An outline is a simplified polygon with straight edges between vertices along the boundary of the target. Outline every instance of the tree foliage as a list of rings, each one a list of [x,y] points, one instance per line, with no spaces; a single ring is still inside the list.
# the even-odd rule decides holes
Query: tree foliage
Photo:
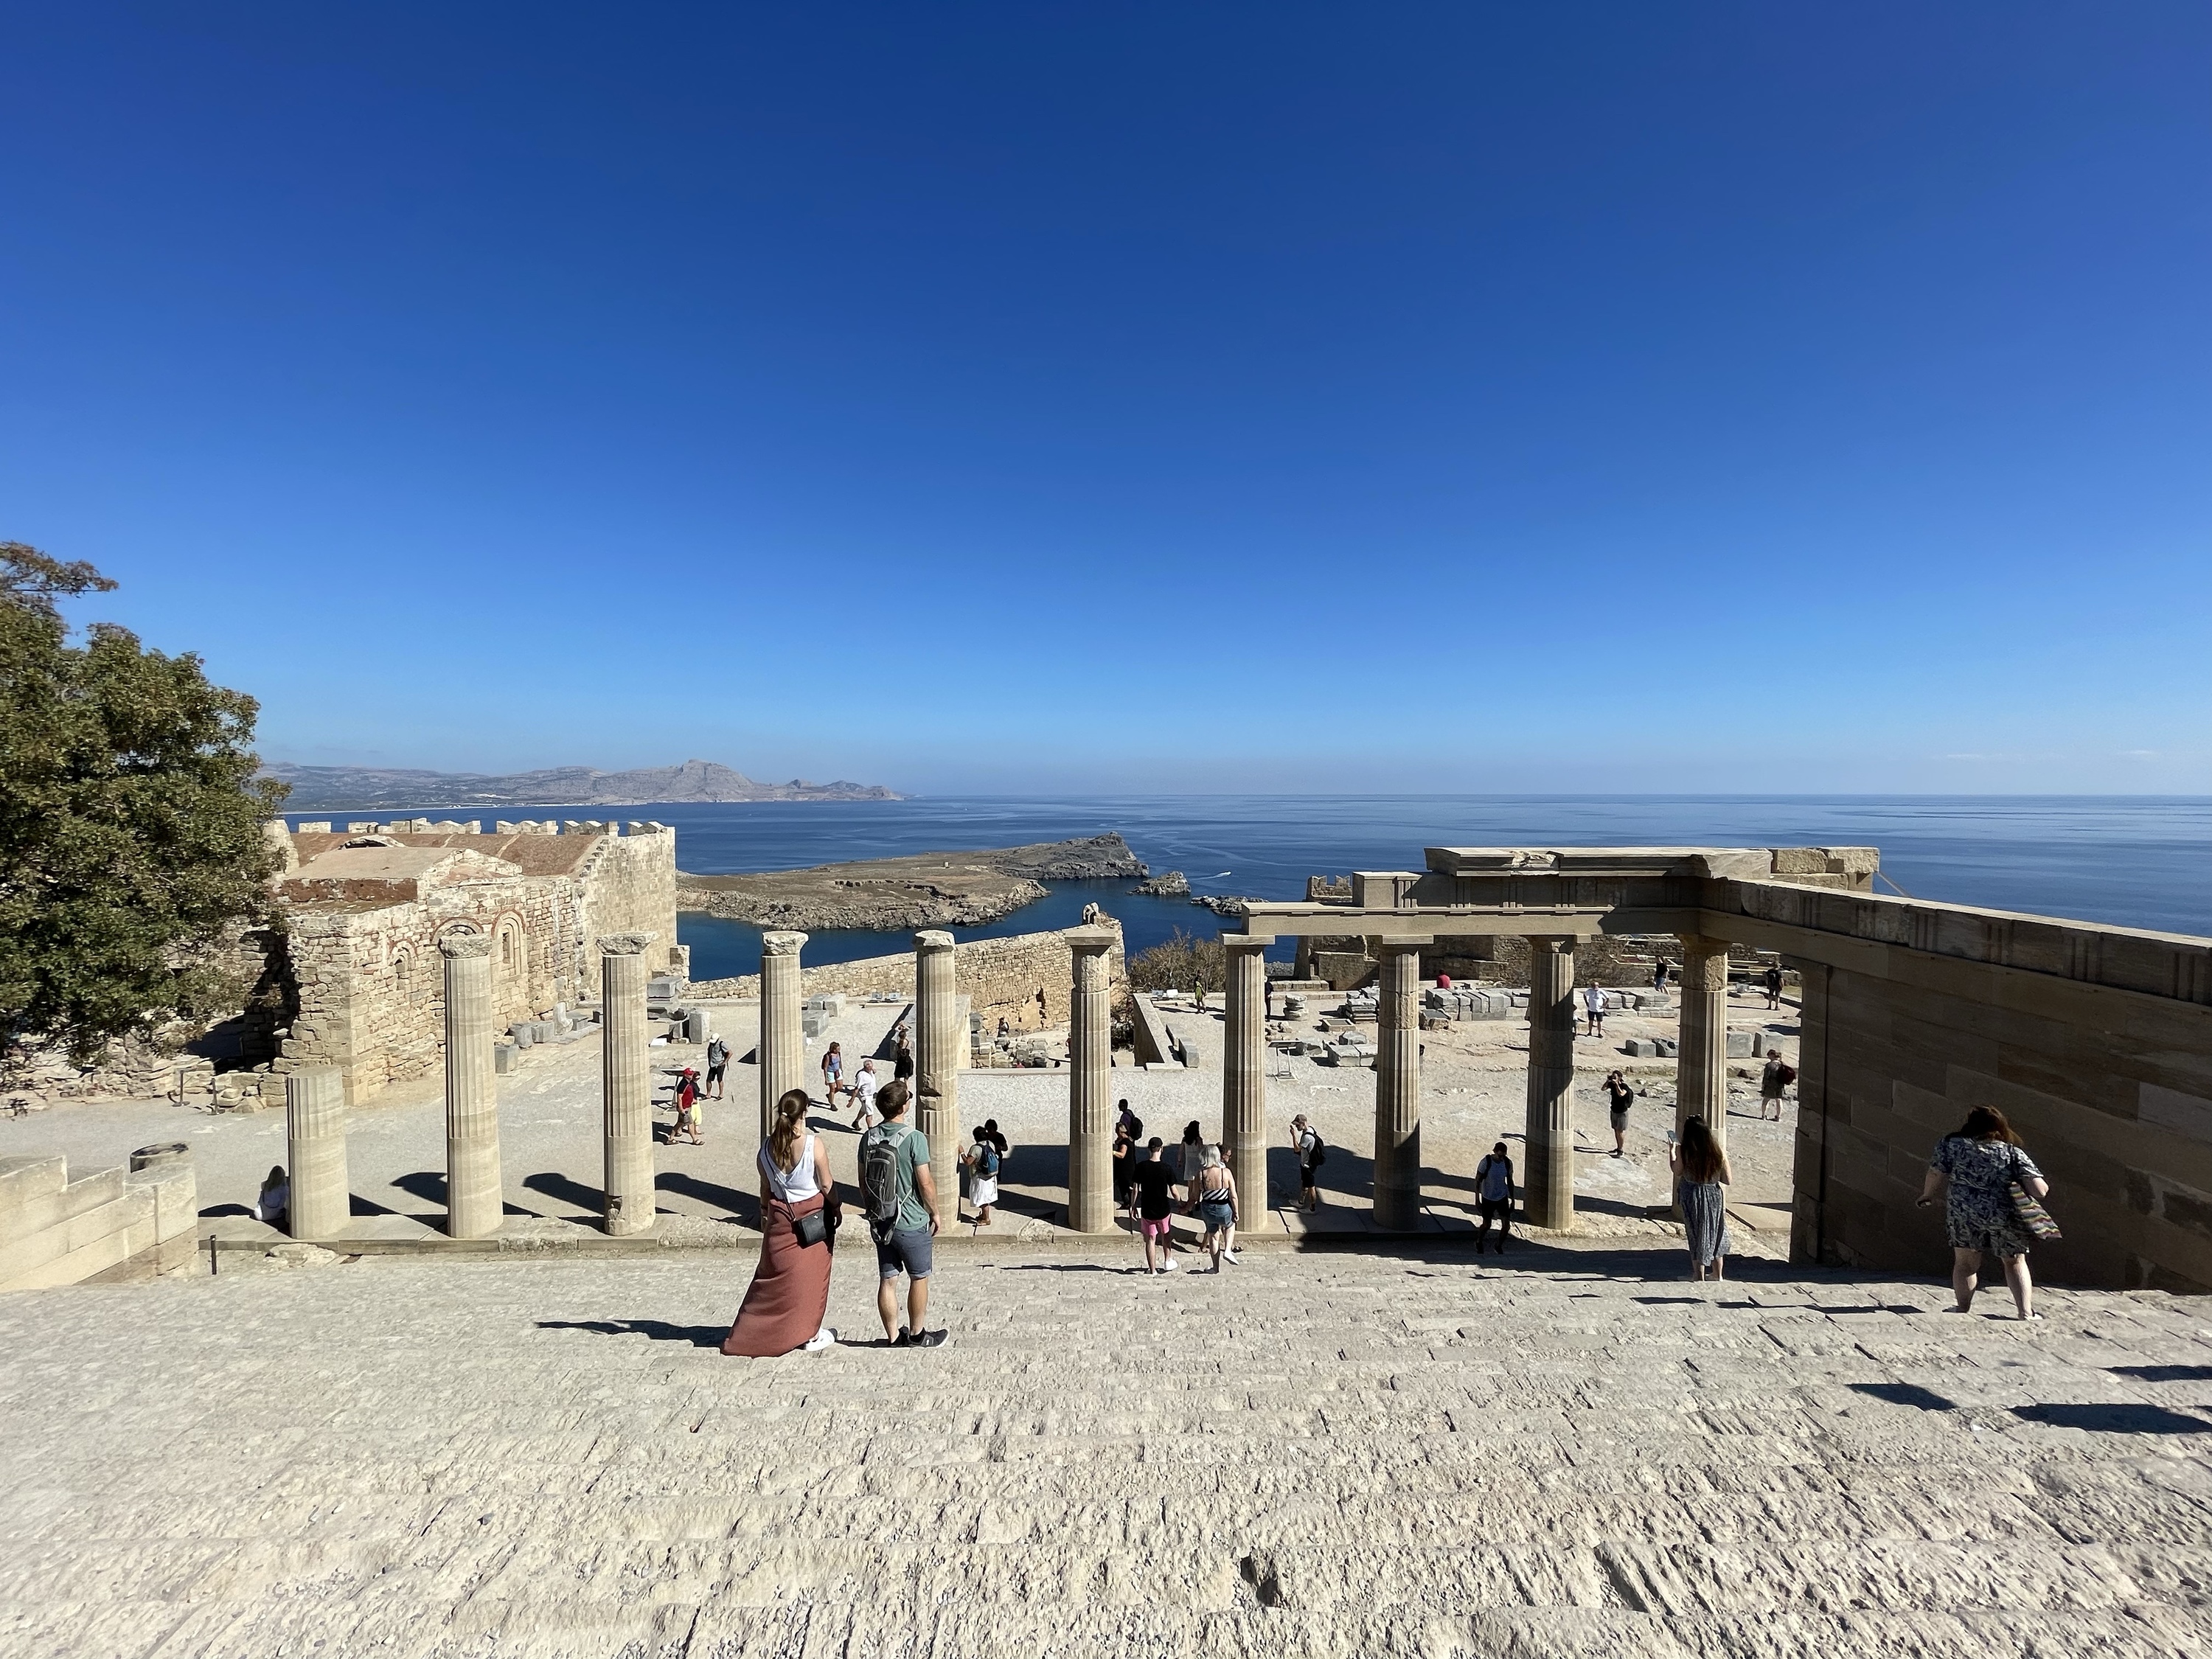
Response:
[[[232,988],[216,965],[216,951],[240,926],[266,915],[274,854],[261,826],[283,802],[284,786],[255,777],[259,761],[250,747],[258,706],[252,697],[210,684],[198,656],[148,651],[125,629],[97,623],[72,645],[54,599],[114,587],[88,563],[64,564],[20,543],[0,544],[0,1037],[50,1039],[88,1064],[109,1039],[216,1011]]]
[[[1224,991],[1226,988],[1226,951],[1219,939],[1198,939],[1176,927],[1167,940],[1138,953],[1128,963],[1128,979],[1133,988],[1139,991],[1176,989],[1188,991]]]

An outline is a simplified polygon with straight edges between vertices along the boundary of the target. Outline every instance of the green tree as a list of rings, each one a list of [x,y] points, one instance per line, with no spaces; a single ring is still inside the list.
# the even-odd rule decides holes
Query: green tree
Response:
[[[1176,990],[1218,992],[1226,990],[1226,949],[1218,939],[1198,939],[1176,927],[1168,939],[1137,954],[1127,964],[1130,986],[1137,991]]]
[[[146,651],[128,630],[101,623],[72,645],[55,600],[116,586],[86,562],[64,563],[21,543],[0,543],[0,1038],[53,1042],[88,1064],[111,1039],[222,1011],[238,989],[218,965],[218,947],[242,925],[267,916],[275,856],[261,827],[283,802],[285,786],[261,779],[251,744],[258,706],[252,698],[209,683],[198,656]]]

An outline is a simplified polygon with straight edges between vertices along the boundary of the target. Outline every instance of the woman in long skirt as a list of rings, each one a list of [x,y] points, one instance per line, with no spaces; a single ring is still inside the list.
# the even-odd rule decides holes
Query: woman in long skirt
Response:
[[[1730,1182],[1730,1173],[1725,1155],[1702,1117],[1692,1117],[1685,1121],[1679,1145],[1670,1150],[1670,1163],[1676,1182],[1676,1194],[1684,1221],[1693,1280],[1723,1279],[1724,1257],[1730,1245],[1726,1225],[1724,1187]]]
[[[797,1351],[818,1352],[835,1344],[836,1333],[825,1323],[832,1255],[828,1237],[812,1245],[800,1243],[797,1229],[802,1217],[823,1213],[834,1188],[826,1151],[805,1126],[811,1103],[804,1090],[792,1090],[779,1099],[775,1127],[759,1151],[763,1243],[756,1273],[721,1352],[730,1357],[773,1357]]]

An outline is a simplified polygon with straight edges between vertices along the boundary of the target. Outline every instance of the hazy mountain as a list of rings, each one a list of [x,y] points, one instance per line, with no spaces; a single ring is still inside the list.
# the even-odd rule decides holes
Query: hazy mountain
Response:
[[[378,810],[510,806],[621,806],[684,802],[897,799],[904,798],[884,787],[841,781],[820,784],[796,779],[786,783],[760,783],[725,765],[693,759],[675,766],[608,772],[579,766],[499,775],[434,772],[431,770],[267,764],[263,773],[293,786],[286,811]]]

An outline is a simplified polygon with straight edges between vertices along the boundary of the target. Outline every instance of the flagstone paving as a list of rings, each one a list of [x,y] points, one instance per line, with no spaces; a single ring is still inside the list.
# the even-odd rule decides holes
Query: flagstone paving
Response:
[[[1543,1250],[1480,1261],[1438,1249],[1430,1256],[1260,1249],[1221,1274],[1131,1275],[1126,1250],[945,1254],[935,1312],[952,1340],[927,1352],[881,1347],[866,1248],[843,1254],[831,1309],[847,1343],[823,1355],[738,1362],[715,1352],[750,1264],[723,1257],[483,1263],[380,1261],[0,1297],[0,1656],[718,1659],[774,1656],[1398,1656],[2199,1655],[2212,1650],[2212,1304],[2154,1294],[2049,1293],[2042,1322],[1948,1314],[1941,1287],[1754,1267],[1751,1282],[1682,1284],[1678,1252]]]

